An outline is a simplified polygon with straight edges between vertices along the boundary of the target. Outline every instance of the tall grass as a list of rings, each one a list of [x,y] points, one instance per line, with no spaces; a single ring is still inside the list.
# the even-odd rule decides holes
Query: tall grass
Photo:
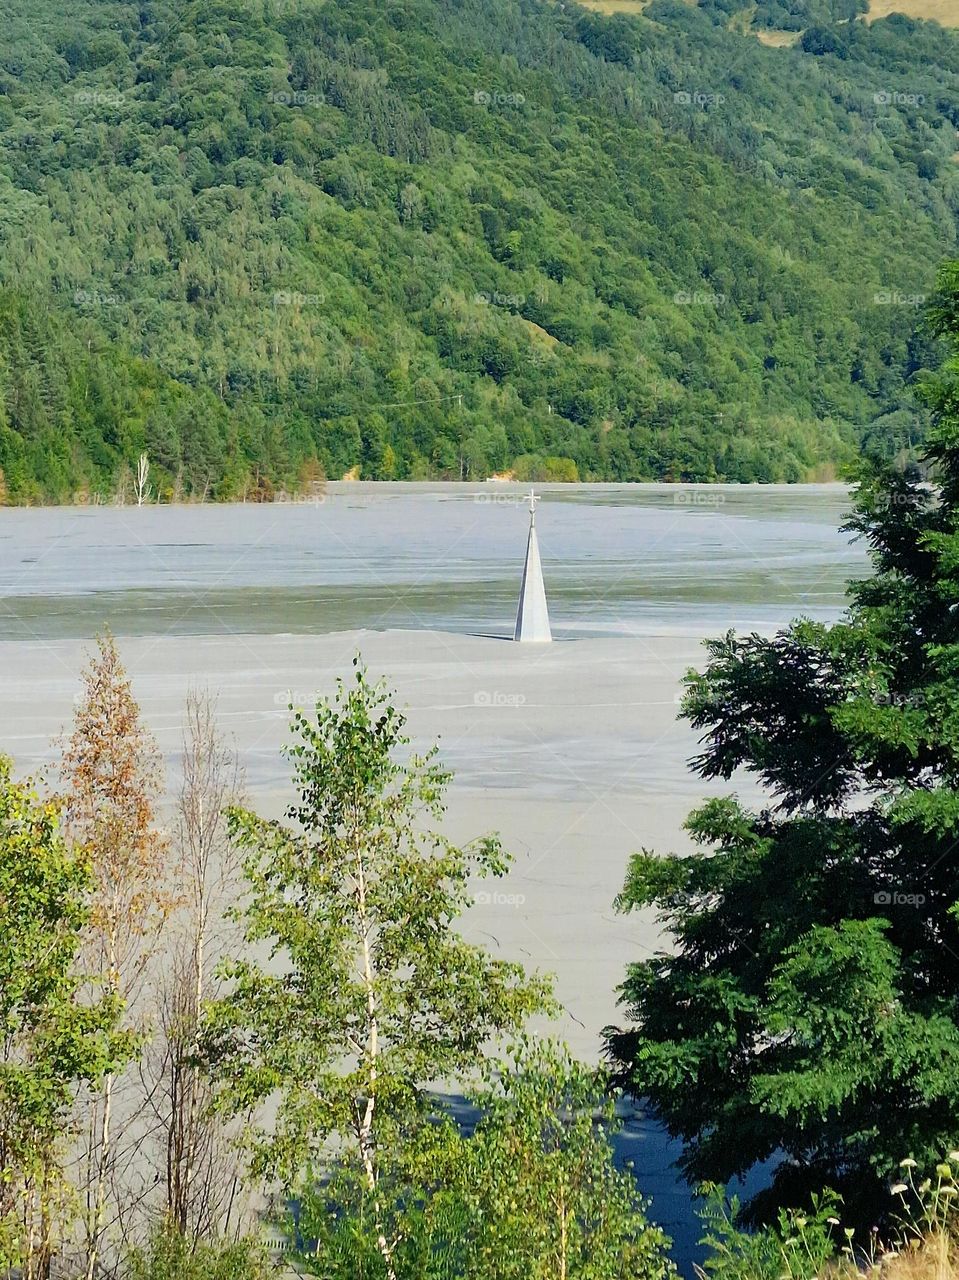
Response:
[[[757,1232],[745,1232],[735,1225],[739,1202],[726,1200],[719,1188],[707,1186],[706,1235],[703,1241],[711,1251],[703,1267],[696,1269],[699,1280],[959,1280],[959,1150],[954,1150],[926,1176],[917,1175],[917,1163],[909,1157],[900,1163],[900,1180],[890,1186],[891,1207],[885,1232],[874,1229],[865,1240],[857,1239],[855,1230],[842,1227],[840,1197],[828,1192],[813,1198],[809,1211],[783,1210],[775,1224]]]

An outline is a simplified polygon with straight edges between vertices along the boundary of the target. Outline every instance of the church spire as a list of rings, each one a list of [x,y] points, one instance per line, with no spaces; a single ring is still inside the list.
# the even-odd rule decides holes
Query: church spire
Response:
[[[535,514],[538,497],[531,489],[529,496],[530,521],[526,555],[513,640],[524,642],[551,642],[551,634],[546,596],[535,524]]]

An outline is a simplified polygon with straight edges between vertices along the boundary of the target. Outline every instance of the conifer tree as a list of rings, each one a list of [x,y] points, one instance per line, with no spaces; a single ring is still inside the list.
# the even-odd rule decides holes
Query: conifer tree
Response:
[[[850,1213],[870,1222],[890,1205],[882,1181],[904,1156],[932,1162],[959,1135],[959,263],[943,269],[931,321],[952,352],[940,374],[924,387],[935,421],[928,448],[928,481],[919,469],[871,472],[859,484],[849,529],[867,541],[873,573],[851,587],[851,607],[836,626],[799,621],[772,638],[730,635],[709,643],[706,671],[688,676],[684,714],[705,736],[694,766],[702,777],[729,779],[741,768],[758,777],[769,799],[757,812],[731,797],[712,800],[692,815],[687,826],[701,850],[688,858],[635,854],[619,904],[625,910],[653,906],[670,933],[674,949],[633,963],[621,991],[631,1026],[608,1031],[608,1046],[624,1084],[650,1097],[671,1133],[686,1140],[683,1166],[690,1179],[723,1182],[762,1160],[781,1155],[771,1189],[754,1200],[752,1213],[763,1215],[776,1203],[806,1204],[809,1190],[831,1185],[845,1194]]]

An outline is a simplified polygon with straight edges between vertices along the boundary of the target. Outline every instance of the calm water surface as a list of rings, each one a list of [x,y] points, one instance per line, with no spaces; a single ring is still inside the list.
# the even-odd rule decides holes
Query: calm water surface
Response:
[[[521,490],[513,486],[333,484],[322,501],[268,505],[0,510],[0,639],[87,637],[106,623],[119,635],[329,632],[357,628],[412,628],[510,635],[529,519]],[[863,570],[863,550],[838,531],[849,502],[843,487],[692,487],[648,486],[546,486],[536,518],[556,638],[773,627],[798,614],[826,619],[840,612],[845,581]]]

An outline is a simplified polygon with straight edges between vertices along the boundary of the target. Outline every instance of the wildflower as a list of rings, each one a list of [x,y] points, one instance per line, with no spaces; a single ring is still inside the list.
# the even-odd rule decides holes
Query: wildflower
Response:
[[[916,1167],[917,1163],[915,1159],[907,1158],[900,1161],[900,1167],[909,1168]]]
[[[909,1189],[906,1183],[898,1183],[891,1187],[891,1194],[896,1195],[904,1193]]]

